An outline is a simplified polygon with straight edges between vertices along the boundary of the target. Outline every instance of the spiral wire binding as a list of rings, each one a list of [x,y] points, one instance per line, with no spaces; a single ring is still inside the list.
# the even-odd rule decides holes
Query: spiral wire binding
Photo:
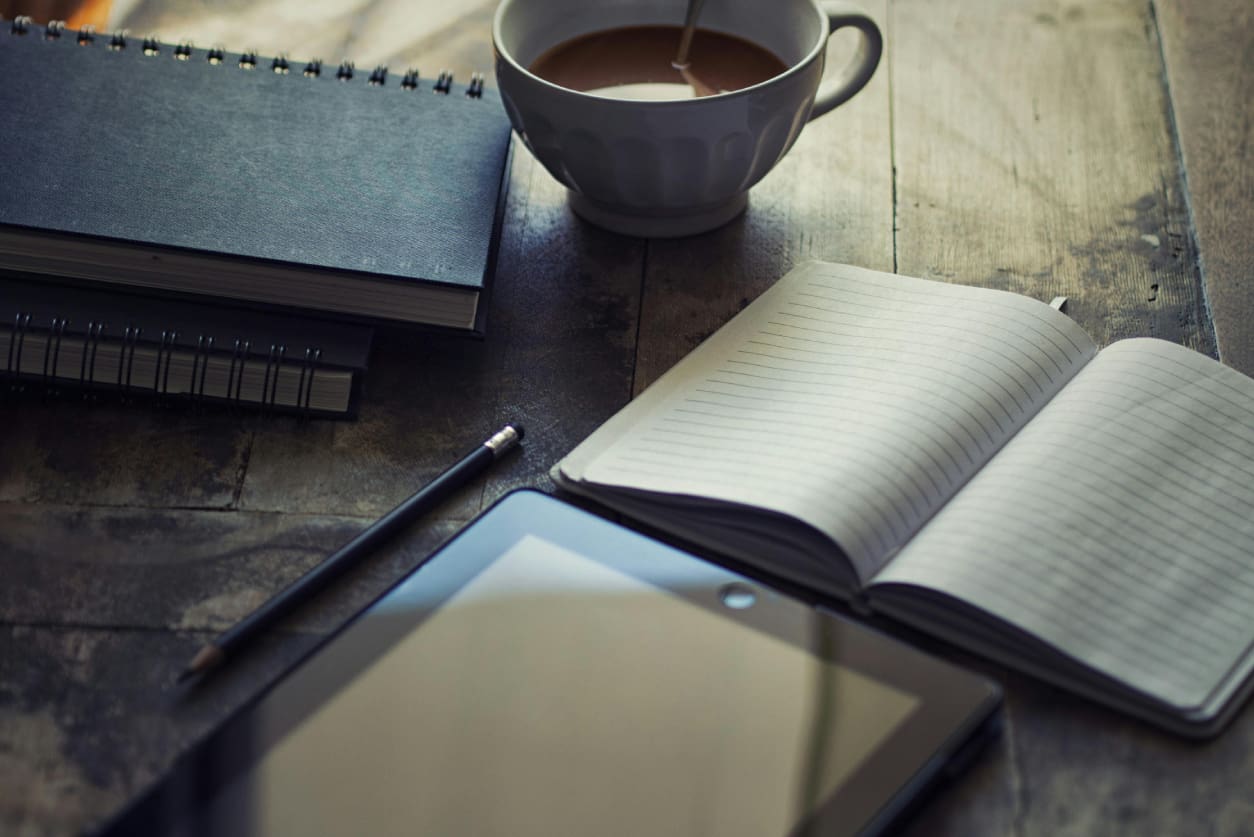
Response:
[[[22,383],[21,372],[22,356],[26,335],[31,319],[31,314],[23,312],[15,313],[14,328],[9,340],[8,359],[6,368],[10,379],[10,390],[16,392],[21,391],[24,387]]]
[[[191,349],[191,368],[184,392],[171,393],[172,365],[180,349],[178,329],[162,329],[159,340],[151,344],[156,354],[150,386],[138,385],[134,379],[136,355],[143,343],[143,329],[128,323],[112,341],[118,350],[116,376],[102,377],[99,369],[100,345],[108,340],[109,328],[104,320],[90,320],[83,333],[76,377],[61,367],[71,320],[54,314],[45,325],[38,324],[29,312],[19,311],[14,316],[3,373],[10,393],[26,392],[29,379],[37,380],[42,395],[59,395],[64,381],[74,379],[83,398],[95,400],[104,389],[125,401],[138,394],[150,395],[167,404],[183,398],[191,406],[201,406],[218,397],[205,395],[211,363],[218,345],[213,334],[200,333]],[[279,406],[278,391],[283,370],[287,368],[288,350],[286,343],[271,343],[266,357],[259,397],[244,400],[243,385],[250,360],[256,358],[251,340],[235,339],[227,373],[225,402],[235,406],[254,403],[264,414]],[[324,353],[320,347],[310,345],[290,368],[297,377],[294,402],[284,404],[304,419],[313,415],[313,389]],[[47,334],[38,371],[23,372],[23,360],[30,349],[28,337],[37,331]]]
[[[106,330],[106,324],[98,321],[91,321],[88,326],[84,339],[83,354],[80,370],[80,385],[83,398],[91,398],[96,382],[96,363],[100,341]]]
[[[49,337],[45,345],[43,364],[41,374],[44,385],[50,387],[55,380],[55,375],[59,359],[61,342],[65,332],[66,320],[54,317],[51,324]]]
[[[304,361],[301,366],[298,384],[298,405],[301,409],[304,416],[309,416],[311,408],[311,402],[312,388],[315,371],[321,360],[322,349],[316,348],[306,348],[304,355]]]
[[[122,330],[115,388],[123,398],[137,391],[134,381],[135,358],[142,339],[143,329],[129,324]],[[8,348],[5,370],[12,391],[23,391],[22,357],[31,328],[31,314],[19,311],[15,315]],[[91,321],[85,333],[78,379],[81,385],[96,384],[96,370],[99,347],[107,328],[104,322]],[[69,320],[54,316],[50,325],[40,377],[50,390],[54,385],[62,346]],[[168,394],[170,369],[178,338],[177,331],[163,329],[157,352],[152,391],[160,396]],[[313,346],[304,350],[297,387],[297,407],[307,416],[312,408],[312,388],[323,350]],[[251,355],[252,341],[235,339],[229,365],[226,400],[242,404],[242,385],[247,360]],[[205,382],[215,343],[213,336],[199,335],[192,362],[192,397],[198,403],[204,400]],[[262,407],[276,405],[279,370],[285,361],[286,345],[272,344],[267,360],[261,395]],[[10,35],[25,36],[37,27],[29,15],[19,15],[10,20]],[[127,50],[129,34],[124,28],[110,33],[104,47],[113,53]],[[74,38],[78,46],[91,47],[98,41],[96,27],[88,23],[79,28]],[[190,61],[196,51],[192,42],[184,39],[171,48],[170,54],[177,61]],[[148,57],[160,57],[164,44],[152,34],[141,41],[141,52]],[[43,27],[44,40],[61,40],[66,31],[65,21],[53,20]],[[452,90],[453,72],[442,69],[432,88],[435,93],[446,95]],[[416,68],[408,68],[398,85],[401,90],[412,91],[420,87],[420,74]],[[207,63],[216,67],[226,63],[226,48],[216,45],[204,51]],[[484,91],[484,74],[475,72],[466,91],[467,98],[481,98]],[[384,87],[389,73],[386,65],[377,65],[367,78],[368,86]],[[276,74],[289,75],[292,64],[286,54],[273,57],[269,68]],[[334,78],[348,83],[355,75],[355,63],[346,59],[339,64]],[[304,64],[301,76],[316,79],[322,75],[323,61],[317,57]],[[244,50],[238,60],[239,69],[254,70],[259,60],[255,50]]]
[[[191,383],[192,396],[195,403],[203,403],[205,382],[210,356],[213,350],[214,342],[213,335],[206,337],[203,333],[198,336],[196,350],[193,356]],[[197,372],[199,368],[199,381],[197,381]]]
[[[10,34],[23,37],[38,27],[29,15],[17,15],[10,23]],[[166,47],[156,35],[150,35],[141,40],[141,52],[148,57],[158,57],[167,52]],[[127,50],[130,34],[124,29],[118,29],[110,34],[104,46],[110,51],[119,52]],[[191,41],[182,40],[167,51],[176,61],[191,61],[196,51]],[[485,91],[485,75],[477,72],[472,75],[465,93],[467,98],[481,99]],[[43,28],[43,38],[52,41],[61,39],[67,30],[65,20],[51,20]],[[86,24],[79,28],[75,37],[79,46],[93,46],[97,41],[97,30],[92,24]],[[269,67],[274,74],[289,75],[293,68],[292,60],[284,53],[271,59]],[[440,72],[433,86],[433,92],[446,95],[452,91],[453,73],[446,69]],[[385,86],[388,75],[388,66],[378,64],[366,78],[368,86],[377,87]],[[237,65],[242,70],[255,70],[259,64],[258,53],[250,48],[239,54]],[[419,70],[410,68],[403,75],[398,87],[406,92],[416,90],[420,85]],[[205,51],[206,62],[217,67],[226,63],[227,53],[224,47],[215,45]],[[334,77],[343,82],[351,81],[356,75],[355,63],[346,59],[339,64]],[[321,77],[324,61],[315,58],[305,63],[301,75],[307,78]]]
[[[277,401],[277,390],[280,371],[285,360],[286,352],[286,345],[280,344],[277,348],[277,353],[274,346],[271,347],[271,359],[275,363],[273,380],[270,387],[268,403],[272,407],[276,405]]]
[[[240,393],[244,368],[244,363],[251,349],[251,341],[242,341],[237,338],[234,343],[228,376],[226,397],[228,401],[232,400],[232,386],[234,386],[234,399],[237,404],[240,400]]]
[[[271,371],[276,350],[275,344],[271,344],[269,350],[264,371],[262,387],[261,388],[261,402],[263,410],[267,407],[266,397],[270,387]],[[275,376],[277,380],[277,372]]]
[[[119,394],[124,398],[130,392],[132,385],[132,378],[135,350],[141,335],[142,329],[134,327],[128,324],[124,331],[123,341],[119,357],[117,385]]]
[[[178,332],[171,330],[162,330],[161,340],[157,350],[156,365],[154,371],[153,391],[162,397],[169,393],[169,374],[172,356],[178,336]],[[162,362],[164,358],[164,375],[162,371]]]
[[[272,343],[267,357],[263,380],[261,395],[262,410],[265,411],[274,406],[277,399],[277,388],[280,370],[286,354],[286,345]]]

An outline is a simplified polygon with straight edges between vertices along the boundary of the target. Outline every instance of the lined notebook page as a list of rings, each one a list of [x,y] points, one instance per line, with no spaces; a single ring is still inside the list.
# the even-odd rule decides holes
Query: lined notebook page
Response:
[[[1254,643],[1254,381],[1188,349],[1157,339],[1124,340],[1106,349],[1049,405],[904,549],[877,580],[922,584],[952,593],[1046,640],[1082,661],[1179,707],[1199,707]]]
[[[804,520],[834,539],[849,556],[864,580],[1096,352],[1094,344],[1071,320],[1043,304],[1015,294],[908,278],[817,261],[793,270],[591,437],[559,466],[564,477],[593,484],[707,498],[772,510]]]

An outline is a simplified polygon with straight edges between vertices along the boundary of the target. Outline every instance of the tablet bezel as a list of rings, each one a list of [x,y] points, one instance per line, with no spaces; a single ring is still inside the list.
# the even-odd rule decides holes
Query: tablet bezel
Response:
[[[992,683],[847,619],[824,613],[840,636],[825,649],[811,647],[813,633],[792,637],[797,620],[783,617],[786,609],[812,606],[785,595],[762,595],[753,607],[735,611],[723,605],[719,590],[736,581],[769,591],[762,583],[618,525],[541,492],[523,488],[505,496],[316,647],[185,754],[152,788],[106,824],[104,833],[169,832],[189,826],[216,794],[344,686],[430,617],[440,605],[526,536],[537,536],[726,618],[745,624],[827,660],[838,663],[917,698],[918,705],[806,820],[797,824],[790,834],[876,833],[896,818],[967,745],[991,727],[1001,703],[1000,690]],[[681,565],[684,584],[673,583]]]

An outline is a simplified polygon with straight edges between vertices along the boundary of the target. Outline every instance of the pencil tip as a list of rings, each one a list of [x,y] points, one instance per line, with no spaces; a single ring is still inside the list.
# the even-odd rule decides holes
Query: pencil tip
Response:
[[[211,668],[223,659],[224,653],[219,647],[211,643],[202,647],[188,665],[176,678],[176,683],[181,683]]]

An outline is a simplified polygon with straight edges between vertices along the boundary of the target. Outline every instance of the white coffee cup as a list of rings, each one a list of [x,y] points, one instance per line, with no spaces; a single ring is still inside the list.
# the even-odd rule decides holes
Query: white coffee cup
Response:
[[[503,0],[492,22],[497,84],[514,129],[547,170],[570,190],[571,208],[591,223],[632,236],[661,237],[687,236],[721,226],[747,206],[748,192],[790,149],[806,122],[831,110],[858,92],[873,75],[882,51],[882,36],[873,19],[849,5],[808,0],[705,0],[699,26],[745,39],[770,51],[785,63],[787,71],[751,87],[706,97],[656,101],[628,100],[570,90],[544,80],[527,69],[538,57],[556,45],[588,33],[627,26],[683,24],[686,0]],[[823,82],[826,42],[832,30],[854,26],[861,34],[857,53],[841,75]]]

